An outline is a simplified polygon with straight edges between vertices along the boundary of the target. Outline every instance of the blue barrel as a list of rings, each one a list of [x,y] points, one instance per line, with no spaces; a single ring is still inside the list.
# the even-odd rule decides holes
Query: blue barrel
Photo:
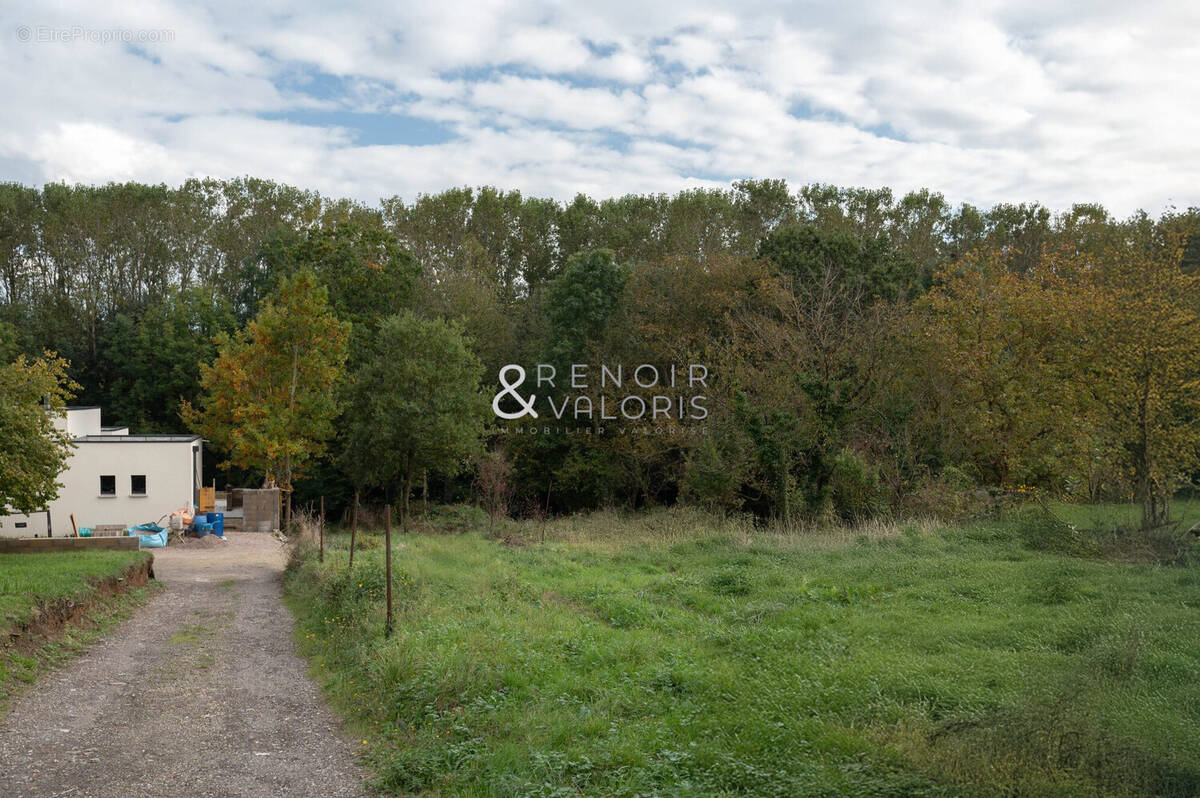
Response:
[[[224,513],[211,512],[206,514],[206,521],[212,525],[212,533],[224,538],[224,527],[223,523]]]

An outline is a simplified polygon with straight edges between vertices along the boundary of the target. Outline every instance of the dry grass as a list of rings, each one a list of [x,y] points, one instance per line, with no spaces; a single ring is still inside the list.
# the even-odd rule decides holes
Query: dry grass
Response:
[[[291,529],[287,533],[289,538],[296,543],[315,546],[319,544],[320,534],[320,522],[317,516],[305,510],[298,510],[293,512]]]
[[[559,518],[543,523],[535,521],[511,522],[505,532],[528,541],[548,541],[568,543],[581,547],[607,551],[635,544],[657,545],[693,542],[701,538],[718,538],[736,546],[751,547],[775,546],[783,549],[820,550],[842,548],[861,543],[874,543],[904,537],[931,537],[944,526],[935,519],[896,521],[878,519],[851,526],[807,523],[756,525],[749,516],[718,516],[693,508],[682,506],[640,513],[630,513],[611,510]]]

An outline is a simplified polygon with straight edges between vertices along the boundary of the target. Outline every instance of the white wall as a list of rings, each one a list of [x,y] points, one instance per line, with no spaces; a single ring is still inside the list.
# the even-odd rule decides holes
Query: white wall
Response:
[[[200,447],[200,440],[140,440],[135,437],[116,435],[75,441],[75,448],[59,480],[63,485],[58,498],[50,507],[54,536],[64,536],[73,534],[69,514],[74,513],[78,526],[87,527],[111,524],[130,525],[156,521],[164,515],[195,500],[193,474],[200,475],[202,451],[193,452],[193,445]],[[0,516],[0,535],[13,537],[46,536],[46,514],[42,512],[29,516]],[[100,496],[100,479],[102,475],[115,475],[116,496]],[[146,496],[132,496],[130,476],[135,474],[146,475]],[[14,527],[17,522],[26,522],[26,528]]]
[[[66,430],[72,438],[101,433],[101,409],[97,407],[80,407],[76,408],[68,408],[66,414]]]

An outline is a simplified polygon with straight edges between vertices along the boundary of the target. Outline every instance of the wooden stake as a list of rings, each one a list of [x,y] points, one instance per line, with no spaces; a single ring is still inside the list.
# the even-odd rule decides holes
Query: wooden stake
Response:
[[[319,529],[319,562],[323,562],[324,558],[324,539],[325,517],[324,497],[323,494],[320,498]]]
[[[72,513],[70,516],[71,523],[76,537],[80,537],[78,528],[74,514]]]
[[[393,628],[392,572],[391,557],[391,504],[385,507],[385,567],[386,589],[386,605],[385,638],[390,638]]]
[[[352,516],[352,532],[350,544],[349,563],[349,570],[352,571],[358,522],[359,491],[356,489],[354,500],[354,504]]]

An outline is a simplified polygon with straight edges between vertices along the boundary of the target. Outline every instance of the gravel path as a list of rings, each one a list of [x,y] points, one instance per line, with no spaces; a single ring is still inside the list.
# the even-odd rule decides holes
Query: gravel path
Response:
[[[125,798],[180,796],[363,796],[363,774],[355,763],[353,742],[346,739],[293,648],[293,617],[281,603],[279,579],[284,562],[277,542],[266,535],[229,533],[229,543],[218,548],[174,547],[156,552],[155,573],[166,589],[103,641],[11,703],[9,715],[0,722],[0,796],[109,796]]]

